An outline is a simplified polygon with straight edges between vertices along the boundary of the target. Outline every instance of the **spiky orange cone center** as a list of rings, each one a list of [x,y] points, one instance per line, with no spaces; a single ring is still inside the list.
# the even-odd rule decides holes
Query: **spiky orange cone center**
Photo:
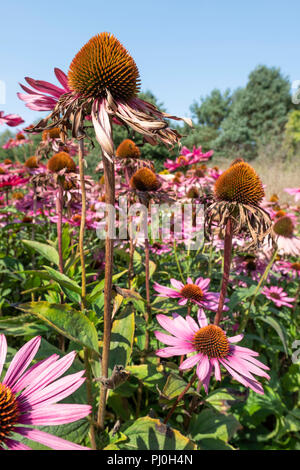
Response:
[[[30,157],[26,160],[24,165],[28,168],[32,169],[37,168],[38,168],[39,164],[38,165],[38,160],[36,156],[32,156]]]
[[[283,216],[278,219],[275,223],[273,227],[275,233],[278,235],[289,238],[293,236],[294,226],[292,221],[290,217],[286,216]]]
[[[0,383],[0,443],[4,441],[9,435],[13,430],[14,425],[17,423],[19,412],[17,400],[15,396],[9,387],[4,384]]]
[[[264,190],[260,179],[253,168],[248,163],[237,161],[220,175],[215,184],[215,197],[221,201],[236,202],[249,205],[259,205],[264,196]]]
[[[180,292],[182,296],[188,299],[197,301],[199,302],[203,300],[204,296],[204,294],[201,288],[198,286],[194,284],[186,284],[181,290]]]
[[[81,49],[74,58],[70,66],[68,74],[68,83],[71,90],[84,96],[98,98],[106,96],[106,89],[108,89],[114,98],[126,101],[136,96],[139,90],[139,71],[133,59],[121,43],[110,33],[104,32],[91,38]]]
[[[47,163],[47,167],[50,171],[55,172],[59,172],[60,170],[67,169],[67,171],[71,172],[76,170],[76,165],[74,161],[67,152],[59,152],[51,157]]]
[[[121,142],[116,151],[116,156],[119,158],[136,158],[140,157],[140,150],[137,146],[133,141],[129,139],[125,139],[125,140]]]
[[[148,168],[141,168],[135,172],[130,181],[130,186],[134,189],[141,191],[156,191],[159,187],[160,186],[159,182],[155,173],[153,172]]]
[[[193,345],[197,351],[201,352],[204,355],[208,356],[208,358],[224,358],[228,356],[230,348],[230,345],[225,333],[221,328],[215,325],[209,325],[199,329],[197,333],[194,336],[193,341]]]

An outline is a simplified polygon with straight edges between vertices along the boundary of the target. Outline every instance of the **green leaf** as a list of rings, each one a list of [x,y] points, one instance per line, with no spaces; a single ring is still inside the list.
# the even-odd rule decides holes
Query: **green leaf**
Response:
[[[162,374],[163,367],[161,364],[157,366],[152,364],[143,364],[137,365],[127,366],[126,370],[133,376],[139,380],[146,386],[156,391],[156,385],[159,387],[163,386],[165,380]]]
[[[168,377],[162,392],[164,396],[171,400],[175,398],[181,394],[186,387],[187,386],[187,382],[181,377],[171,372]],[[196,394],[197,392],[192,388],[191,388],[185,393],[188,394]]]
[[[205,398],[205,402],[208,403],[217,410],[221,412],[225,412],[229,409],[231,405],[236,404],[241,399],[237,399],[237,397],[231,393],[230,393],[225,389],[217,389],[212,392]]]
[[[40,242],[28,240],[22,240],[23,243],[27,246],[33,249],[48,260],[48,261],[52,262],[58,266],[59,264],[59,256],[57,251],[54,247]]]
[[[73,280],[64,274],[57,271],[50,267],[46,266],[44,266],[44,267],[49,274],[51,279],[56,281],[60,286],[62,290],[66,295],[72,302],[80,303],[81,301],[81,289],[79,285]]]
[[[111,374],[115,364],[122,365],[126,367],[130,359],[132,351],[134,336],[135,325],[135,321],[134,312],[131,305],[127,305],[126,307],[118,316],[113,322],[111,334],[110,352],[109,359],[109,370]]]
[[[233,415],[229,415],[217,412],[211,409],[205,409],[198,415],[194,415],[191,421],[190,432],[192,436],[195,441],[200,442],[200,447],[201,445],[202,439],[208,438],[211,439],[220,439],[226,442],[228,442],[239,429],[242,429],[240,424]]]
[[[58,304],[51,304],[45,301],[41,301],[39,302],[34,302],[23,304],[18,307],[21,310],[35,315],[53,328],[58,332],[69,339],[89,348],[98,353],[98,341],[97,332],[92,322],[81,312],[75,310],[66,304],[62,305]]]
[[[268,317],[259,316],[258,318],[273,327],[276,332],[281,340],[282,343],[284,348],[285,354],[288,355],[287,344],[286,340],[286,336],[283,328],[279,323],[279,322],[272,317],[266,316]]]
[[[197,448],[196,444],[186,437],[182,435],[179,431],[171,428],[162,423],[160,420],[148,417],[144,417],[138,419],[133,423],[126,426],[126,428],[122,428],[122,432],[128,437],[126,442],[119,443],[118,448],[124,450],[192,450],[196,450]]]
[[[28,314],[20,315],[15,317],[11,316],[5,317],[0,317],[0,331],[4,330],[6,335],[21,336],[33,335],[37,335],[45,333],[50,330],[48,326],[40,322],[38,322],[35,316]]]

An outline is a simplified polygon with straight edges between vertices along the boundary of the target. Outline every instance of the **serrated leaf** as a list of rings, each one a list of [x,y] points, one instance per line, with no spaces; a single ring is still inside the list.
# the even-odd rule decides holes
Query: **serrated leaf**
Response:
[[[81,312],[75,310],[65,304],[51,304],[45,301],[23,304],[18,307],[22,311],[33,314],[67,338],[91,349],[98,353],[98,339],[97,332],[93,323]]]

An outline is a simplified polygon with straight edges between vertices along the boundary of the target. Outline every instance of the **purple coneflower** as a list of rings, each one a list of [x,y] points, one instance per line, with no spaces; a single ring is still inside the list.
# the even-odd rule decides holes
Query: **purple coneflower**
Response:
[[[179,299],[178,304],[181,305],[186,305],[188,301],[196,304],[203,308],[214,311],[217,310],[219,298],[219,293],[209,292],[208,287],[210,283],[210,278],[205,279],[201,277],[196,279],[195,284],[189,276],[186,285],[175,279],[170,279],[170,282],[174,289],[166,287],[154,282],[154,289],[159,292],[158,296],[164,297],[177,298]],[[224,306],[224,310],[228,310],[228,308]]]
[[[290,303],[296,299],[288,297],[288,294],[284,291],[282,287],[275,286],[271,286],[270,288],[266,287],[262,290],[262,294],[264,294],[268,299],[273,301],[277,307],[287,306],[288,307],[293,307],[293,304]]]
[[[58,401],[63,399],[70,395],[81,386],[85,380],[82,376],[85,370],[57,379],[69,369],[77,353],[72,352],[61,358],[55,353],[48,358],[37,363],[27,369],[37,352],[42,338],[37,336],[25,344],[16,354],[10,364],[4,377],[0,382],[0,450],[7,448],[13,450],[32,450],[27,445],[18,441],[18,437],[11,433],[15,433],[30,440],[38,442],[52,449],[61,450],[89,450],[87,448],[34,428],[31,426],[58,425],[73,422],[85,417],[90,413],[91,409],[90,405],[68,404],[57,404]],[[5,336],[0,334],[0,378],[7,354],[7,344]]]
[[[161,314],[156,317],[160,325],[173,336],[157,331],[155,332],[156,338],[169,346],[159,350],[155,353],[160,357],[165,357],[180,356],[186,354],[196,353],[183,361],[179,367],[180,370],[184,370],[189,369],[197,365],[196,373],[204,388],[207,394],[211,375],[214,369],[215,379],[221,381],[220,363],[231,374],[233,378],[256,392],[260,394],[264,394],[263,388],[252,374],[253,373],[259,376],[269,379],[269,375],[263,370],[270,370],[266,365],[257,360],[254,356],[258,356],[258,353],[250,349],[233,344],[242,340],[243,334],[238,335],[228,338],[225,331],[216,325],[209,324],[203,310],[199,309],[198,316],[199,325],[189,314],[185,319],[177,314],[173,314],[173,319]]]

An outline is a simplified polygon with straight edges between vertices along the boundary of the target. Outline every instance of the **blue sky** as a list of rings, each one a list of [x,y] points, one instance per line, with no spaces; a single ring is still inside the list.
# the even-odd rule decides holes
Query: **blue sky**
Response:
[[[57,83],[52,69],[57,66],[67,72],[70,62],[79,49],[94,35],[103,31],[110,31],[120,40],[134,58],[140,71],[143,90],[150,89],[172,114],[190,116],[189,108],[194,100],[206,95],[215,87],[224,90],[228,87],[233,89],[246,84],[248,74],[259,64],[280,67],[284,75],[289,77],[291,81],[300,79],[299,61],[300,41],[299,27],[300,9],[300,0],[273,1],[265,0],[247,2],[228,0],[147,0],[105,0],[54,0],[46,2],[39,0],[13,0],[1,5],[0,79],[6,83],[6,104],[0,106],[6,113],[19,113],[29,125],[39,114],[31,111],[17,98],[16,93],[19,89],[18,82],[24,82],[24,75]]]

